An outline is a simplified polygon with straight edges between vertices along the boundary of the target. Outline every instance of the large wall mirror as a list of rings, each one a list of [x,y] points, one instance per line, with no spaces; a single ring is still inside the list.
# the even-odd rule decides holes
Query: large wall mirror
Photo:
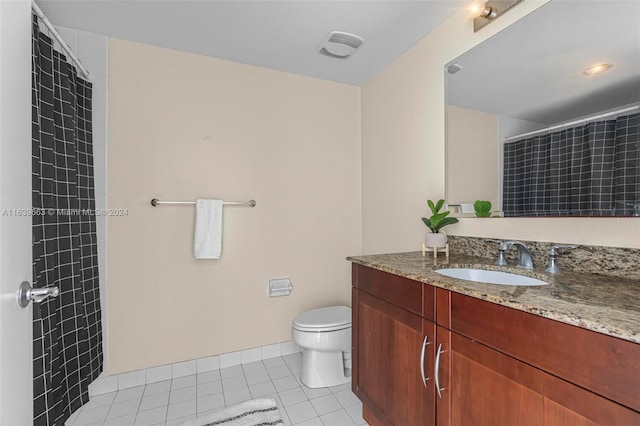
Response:
[[[446,196],[450,205],[461,205],[467,208],[475,200],[488,200],[506,216],[640,216],[640,1],[564,1],[556,0],[548,3],[446,65]],[[603,73],[588,67],[601,64],[613,65]]]

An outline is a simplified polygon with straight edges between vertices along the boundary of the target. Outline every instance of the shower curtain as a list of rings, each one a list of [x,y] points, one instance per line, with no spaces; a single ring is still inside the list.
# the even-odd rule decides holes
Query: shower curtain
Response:
[[[504,144],[503,212],[505,216],[631,216],[640,214],[640,114],[636,113],[607,120],[589,122],[582,125],[542,135],[525,138]]]
[[[32,189],[33,212],[33,285],[38,288],[56,286],[60,289],[60,296],[33,304],[34,425],[63,425],[68,416],[88,401],[88,386],[102,371],[102,341],[100,300],[99,296],[92,144],[91,99],[92,87],[90,83],[78,77],[73,66],[67,62],[65,56],[54,50],[51,38],[40,32],[37,17],[33,14],[32,39]]]

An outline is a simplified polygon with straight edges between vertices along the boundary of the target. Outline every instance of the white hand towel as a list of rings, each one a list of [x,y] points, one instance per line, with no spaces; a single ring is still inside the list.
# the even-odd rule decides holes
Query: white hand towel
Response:
[[[213,200],[197,199],[196,204],[196,214],[194,240],[194,255],[196,259],[218,259],[221,253],[222,237],[222,220],[223,202],[220,200]]]

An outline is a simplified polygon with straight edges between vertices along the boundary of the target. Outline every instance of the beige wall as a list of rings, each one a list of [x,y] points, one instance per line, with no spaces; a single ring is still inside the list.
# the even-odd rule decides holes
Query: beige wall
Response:
[[[128,208],[128,217],[109,217],[108,237],[109,277],[109,373],[116,373],[250,348],[290,340],[290,323],[303,310],[334,304],[350,304],[350,266],[343,258],[361,251],[360,88],[150,46],[112,39],[109,46],[109,208]],[[193,260],[194,207],[190,206],[150,207],[149,200],[155,197],[166,200],[193,200],[199,197],[257,201],[257,208],[225,206],[222,258],[218,260]],[[289,297],[269,299],[267,295],[268,278],[291,277],[295,289]]]
[[[446,190],[446,199],[449,204],[457,204],[479,200],[486,200],[491,201],[493,210],[498,210],[499,190],[498,137],[498,116],[489,113],[448,105],[445,112],[446,120],[446,176],[445,180]]]
[[[472,20],[466,11],[459,12],[369,81],[362,89],[362,148],[363,252],[370,253],[408,251],[419,250],[426,229],[419,219],[427,213],[426,200],[441,198],[445,193],[444,77],[443,65],[547,2],[530,0],[522,3],[477,33],[473,32]],[[640,219],[560,218],[510,219],[488,219],[462,218],[460,224],[446,228],[450,234],[503,238],[516,238],[640,248]]]

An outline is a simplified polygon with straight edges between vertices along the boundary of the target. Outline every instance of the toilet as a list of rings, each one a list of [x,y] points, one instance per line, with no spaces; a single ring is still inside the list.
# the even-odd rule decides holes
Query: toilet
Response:
[[[352,325],[351,308],[344,306],[332,306],[313,310],[300,314],[294,321],[292,327],[292,339],[302,350],[302,357],[301,380],[304,385],[310,388],[330,387],[350,382],[350,369],[351,333]]]

